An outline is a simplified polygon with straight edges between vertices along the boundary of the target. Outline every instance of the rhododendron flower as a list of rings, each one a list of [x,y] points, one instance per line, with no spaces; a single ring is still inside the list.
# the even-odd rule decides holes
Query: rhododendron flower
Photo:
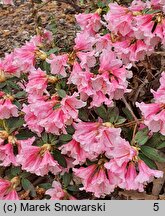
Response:
[[[20,70],[19,72],[18,67],[16,63],[15,62],[14,56],[14,52],[13,52],[9,54],[5,54],[5,56],[3,60],[0,59],[0,71],[3,71],[5,73],[5,77],[9,78],[10,77],[15,76],[20,77]]]
[[[15,189],[18,186],[19,182],[20,182],[18,177],[15,177],[10,181],[4,179],[0,179],[0,199],[3,200],[19,200],[18,194],[17,193]]]
[[[74,134],[73,137],[77,142],[79,142],[83,149],[89,153],[98,155],[103,153],[106,152],[111,151],[111,150],[114,146],[116,142],[116,140],[120,135],[121,129],[119,128],[115,128],[111,127],[111,123],[110,125],[106,123],[96,122],[79,122],[78,124],[74,124],[75,129],[76,129]]]
[[[85,190],[88,192],[92,192],[97,197],[105,197],[105,195],[109,194],[114,191],[115,186],[110,184],[109,180],[106,175],[105,170],[101,167],[98,168],[96,164],[95,164],[85,168],[81,167],[78,169],[74,168],[73,170],[75,175],[80,178],[81,178],[83,186],[80,190]]]
[[[1,160],[0,166],[4,166],[6,167],[11,165],[12,163],[14,166],[18,166],[18,163],[16,162],[16,158],[14,154],[14,147],[13,145],[15,144],[9,143],[5,144],[2,142],[0,142],[0,162]]]
[[[116,34],[119,32],[122,36],[126,36],[127,35],[131,32],[132,32],[132,13],[125,7],[121,6],[116,3],[113,3],[109,4],[110,11],[109,9],[109,11],[104,17],[108,24],[107,25],[108,29]]]
[[[12,104],[11,100],[8,98],[6,99],[0,99],[0,119],[7,119],[13,116],[14,117],[18,117],[18,107],[16,105]]]
[[[91,51],[93,52],[77,52],[76,54],[77,56],[80,60],[81,61],[80,66],[83,68],[87,68],[94,67],[96,63],[96,59],[94,55],[95,53],[95,51]]]
[[[152,94],[153,92],[154,98],[156,103],[161,103],[162,105],[165,101],[165,72],[162,72],[161,74],[160,83],[160,87],[156,90],[158,91],[151,90]]]
[[[21,71],[26,72],[30,70],[32,68],[33,68],[35,61],[36,56],[36,52],[38,49],[34,43],[32,42],[28,42],[20,48],[16,48],[14,51],[15,59],[16,63],[20,69]]]
[[[120,184],[120,187],[125,189],[128,190],[139,190],[137,191],[142,192],[144,191],[144,187],[142,183],[136,181],[137,173],[135,166],[136,165],[133,162],[129,163],[127,170],[127,172],[125,178],[125,182],[124,180],[122,184]]]
[[[152,132],[156,132],[161,131],[159,132],[165,135],[165,114],[164,105],[155,103],[150,104],[146,104],[142,102],[143,103],[136,103],[136,106],[140,108],[141,111],[143,116],[144,116],[144,124],[148,126],[148,127]]]
[[[75,165],[82,164],[87,161],[86,160],[87,158],[91,160],[92,159],[92,155],[91,154],[86,152],[80,145],[80,143],[73,139],[74,140],[72,140],[68,143],[63,145],[58,149],[60,149],[62,154],[66,155],[73,158],[74,159],[73,164]]]
[[[155,176],[157,178],[162,178],[163,176],[163,172],[161,171],[150,169],[142,160],[138,160],[138,163],[139,173],[136,178],[135,180],[136,182],[146,184],[144,183],[151,182]]]
[[[50,144],[44,144],[44,145],[40,147],[36,146],[31,146],[33,145],[23,147],[23,145],[20,154],[17,155],[17,161],[22,165],[22,169],[32,173],[34,173],[37,175],[43,176],[48,174],[49,171],[53,173],[54,175],[58,174],[61,170],[61,169],[58,163],[53,158],[53,157],[50,152],[51,148]]]
[[[92,51],[92,48],[96,41],[95,37],[91,36],[88,32],[84,31],[86,32],[77,33],[75,40],[75,44],[74,49],[76,51]]]
[[[76,120],[77,118],[78,120],[78,109],[82,108],[82,107],[86,106],[86,102],[84,102],[80,100],[79,101],[76,97],[78,96],[78,93],[74,93],[72,96],[68,96],[68,95],[63,98],[61,102],[61,106],[62,104],[61,108],[65,114]]]
[[[77,23],[80,25],[81,29],[86,31],[90,33],[90,34],[94,34],[99,31],[99,30],[101,27],[101,19],[98,13],[90,13],[88,14],[81,14],[75,15]]]
[[[62,189],[62,187],[60,183],[56,181],[53,181],[52,186],[54,188],[49,189],[45,192],[46,194],[51,196],[51,198],[49,199],[54,200],[65,200],[63,199],[67,200],[66,199],[70,200],[74,200],[77,198],[75,198],[68,193],[67,192],[66,190]]]
[[[14,4],[13,0],[2,0],[3,5],[4,4],[7,4],[14,5]]]
[[[47,62],[50,63],[51,67],[51,73],[54,74],[60,75],[64,77],[68,76],[67,75],[65,67],[67,67],[68,56],[67,54],[56,56],[53,54],[51,54],[50,59],[47,59]]]
[[[48,78],[46,72],[41,70],[42,69],[36,69],[38,70],[33,69],[32,71],[31,69],[30,75],[28,77],[29,81],[26,86],[26,92],[28,92],[30,94],[34,94],[43,95],[43,92],[45,92],[47,87],[48,82]]]

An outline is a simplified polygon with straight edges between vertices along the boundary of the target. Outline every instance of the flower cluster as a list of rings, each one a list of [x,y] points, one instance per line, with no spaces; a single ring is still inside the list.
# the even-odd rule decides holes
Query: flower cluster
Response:
[[[129,7],[122,6],[116,3],[109,4],[109,9],[106,15],[99,9],[94,13],[76,15],[76,19],[81,29],[76,36],[72,53],[51,54],[45,51],[43,45],[50,43],[53,39],[51,33],[45,30],[39,35],[33,37],[21,47],[16,49],[11,53],[0,59],[0,144],[0,166],[20,168],[15,177],[0,179],[0,199],[20,199],[19,193],[20,187],[25,190],[24,182],[29,180],[25,175],[49,176],[52,181],[52,188],[47,189],[45,193],[52,199],[77,199],[73,189],[76,185],[78,193],[84,190],[99,198],[111,194],[117,187],[127,190],[136,190],[140,192],[144,191],[147,184],[153,181],[154,177],[159,178],[163,177],[163,172],[152,167],[144,158],[141,139],[138,143],[138,133],[147,126],[147,140],[152,136],[150,132],[159,132],[165,136],[165,93],[165,72],[161,72],[160,85],[157,91],[151,90],[154,96],[154,102],[149,104],[135,102],[137,107],[141,110],[143,117],[140,121],[133,115],[135,120],[130,123],[128,119],[120,118],[128,126],[135,124],[130,137],[123,129],[123,125],[117,122],[113,109],[126,93],[130,93],[129,83],[133,75],[131,68],[137,62],[145,59],[146,55],[151,55],[157,46],[165,43],[165,14],[164,0],[152,0],[145,3],[139,0],[134,0]],[[13,1],[3,0],[3,4],[13,4]],[[106,115],[97,113],[100,108]],[[144,128],[137,127],[142,122]]]

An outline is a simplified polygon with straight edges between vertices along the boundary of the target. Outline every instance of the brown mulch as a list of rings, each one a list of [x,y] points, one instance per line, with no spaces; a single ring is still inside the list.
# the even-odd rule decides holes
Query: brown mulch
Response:
[[[5,52],[10,53],[14,48],[19,47],[27,40],[29,40],[32,36],[36,34],[36,21],[38,26],[41,26],[49,30],[53,30],[54,34],[55,42],[59,47],[63,46],[70,47],[73,43],[76,30],[77,26],[75,24],[75,19],[74,17],[76,13],[75,9],[68,4],[64,3],[58,3],[54,1],[44,5],[42,8],[40,4],[35,4],[33,9],[29,0],[25,1],[27,2],[22,3],[18,1],[16,6],[12,6],[0,5],[0,57],[3,57]],[[38,10],[37,14],[34,9]]]

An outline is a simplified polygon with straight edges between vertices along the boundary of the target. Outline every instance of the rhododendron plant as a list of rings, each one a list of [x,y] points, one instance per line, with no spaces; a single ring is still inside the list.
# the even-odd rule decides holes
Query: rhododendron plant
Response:
[[[164,150],[165,144],[165,72],[152,69],[149,65],[150,56],[159,54],[165,47],[165,0],[153,0],[144,2],[140,0],[135,0],[127,6],[111,3],[107,6],[98,9],[94,12],[77,14],[75,18],[80,28],[76,35],[72,52],[65,53],[63,49],[60,53],[48,48],[54,46],[52,33],[42,29],[21,47],[15,49],[10,54],[6,54],[0,60],[0,165],[6,169],[0,180],[0,199],[23,199],[28,193],[29,199],[34,199],[39,189],[45,190],[42,199],[63,200],[67,199],[72,200],[81,198],[81,194],[85,193],[87,198],[105,198],[120,189],[142,192],[146,189],[148,183],[152,182],[156,178],[162,178],[164,174],[159,163],[165,162]],[[149,99],[143,95],[139,98],[141,87],[138,88],[137,80],[141,81],[142,85],[148,84],[153,77],[160,81],[156,87],[152,86],[148,95]],[[13,4],[13,1],[3,0],[3,4]],[[144,73],[149,74],[144,80],[140,80]],[[33,179],[40,183],[36,186],[32,184]]]

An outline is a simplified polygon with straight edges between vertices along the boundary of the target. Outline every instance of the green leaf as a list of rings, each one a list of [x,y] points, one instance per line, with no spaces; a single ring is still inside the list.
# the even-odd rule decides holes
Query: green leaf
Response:
[[[48,134],[44,132],[43,134],[42,132],[42,139],[45,144],[48,143]]]
[[[126,120],[127,119],[121,116],[119,116],[116,123],[114,123],[118,125],[119,124],[123,124]]]
[[[61,104],[59,103],[57,103],[53,108],[53,110],[60,108]]]
[[[24,122],[25,123],[23,118],[17,117],[19,118],[15,117],[12,117],[14,118],[7,119],[6,122],[7,128],[9,128],[9,133],[11,133],[22,126],[23,126]]]
[[[21,183],[24,190],[27,191],[29,190],[32,197],[35,197],[36,196],[36,192],[34,187],[32,183],[27,179],[26,178],[22,178]]]
[[[64,175],[62,177],[65,188],[66,187],[69,185],[72,178],[72,175],[69,173],[64,173]]]
[[[64,142],[68,142],[72,140],[72,135],[68,134],[62,134],[59,138],[59,140]]]
[[[80,186],[76,185],[71,185],[67,187],[67,190],[74,192],[75,192],[79,191]]]
[[[38,185],[40,186],[38,187],[46,189],[47,190],[51,188],[52,186],[52,184],[50,183],[43,183]]]
[[[148,128],[145,128],[141,130],[136,133],[135,138],[135,142],[139,144],[139,145],[143,145],[147,142],[149,138],[148,133],[149,132]]]
[[[26,129],[27,130],[22,130],[19,132],[20,133],[15,135],[18,140],[24,140],[32,137],[36,135],[32,132]]]
[[[21,98],[26,96],[26,92],[25,91],[21,91],[17,93],[13,96],[16,98]]]
[[[21,168],[19,167],[12,167],[11,170],[11,174],[13,177],[19,174],[20,174],[21,170]]]
[[[0,89],[4,88],[6,86],[6,82],[2,82],[1,84],[0,82]]]
[[[83,109],[80,109],[78,113],[78,118],[83,121],[88,121],[88,117],[89,117],[87,110]]]
[[[150,146],[151,147],[156,148],[157,144],[162,142],[161,138],[160,133],[154,133],[152,137],[147,141],[146,145]]]
[[[122,108],[122,110],[126,116],[129,120],[133,120],[133,117],[130,111],[125,107],[126,108]]]
[[[68,134],[69,134],[73,135],[75,131],[74,127],[71,125],[69,126],[67,126],[66,130]]]
[[[165,162],[165,158],[160,156],[158,150],[155,149],[149,146],[142,146],[141,148],[141,152],[146,156],[152,160],[156,161],[162,163],[160,162]]]
[[[140,152],[138,156],[140,157],[141,161],[142,160],[152,169],[157,169],[157,167],[156,163],[152,160],[148,158],[148,157],[141,153]]]
[[[105,120],[107,117],[107,113],[106,109],[102,104],[102,106],[95,108],[95,111],[98,116]]]
[[[58,95],[62,98],[66,97],[66,92],[62,89],[58,89],[57,91]]]
[[[109,108],[108,111],[108,117],[110,122],[112,123],[116,123],[119,117],[119,111],[117,107],[112,107],[114,108]]]
[[[165,142],[163,142],[161,143],[156,145],[156,149],[160,149],[165,148]]]
[[[10,80],[7,80],[6,82],[8,86],[14,89],[19,90],[20,90],[20,87],[14,82]]]
[[[49,55],[53,53],[58,53],[59,52],[59,48],[57,47],[51,49],[47,52],[45,53],[48,55]]]
[[[55,161],[56,159],[59,164],[60,165],[65,168],[67,168],[67,163],[65,158],[58,149],[57,149],[53,151],[53,154]]]

